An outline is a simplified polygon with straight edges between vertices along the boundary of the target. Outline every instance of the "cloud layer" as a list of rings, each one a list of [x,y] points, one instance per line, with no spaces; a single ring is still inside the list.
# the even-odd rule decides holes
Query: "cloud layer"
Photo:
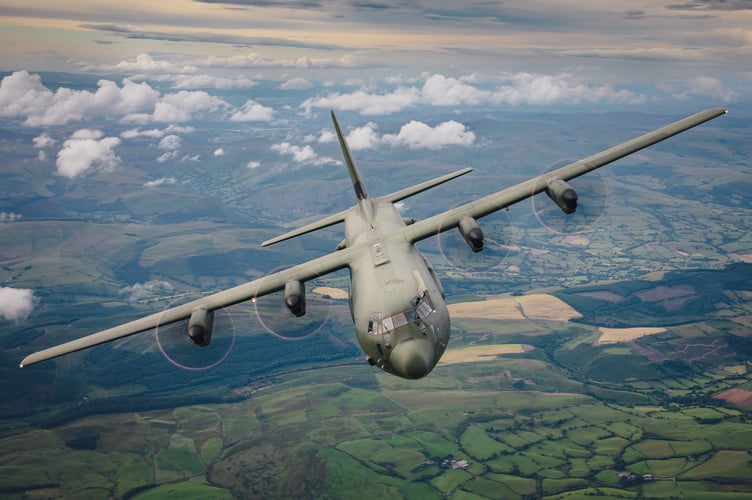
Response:
[[[422,86],[401,86],[389,92],[375,93],[362,89],[349,93],[334,92],[327,95],[306,99],[301,105],[308,113],[313,108],[332,108],[359,112],[364,115],[383,115],[397,112],[407,108],[423,105],[435,106],[534,105],[570,104],[601,102],[618,103],[637,103],[645,101],[645,96],[626,89],[617,89],[607,84],[589,84],[572,74],[551,75],[528,73],[499,75],[488,89],[469,83],[470,78],[460,79],[437,74],[427,76]]]
[[[126,78],[120,86],[109,80],[99,80],[97,90],[93,92],[60,87],[54,92],[43,85],[40,76],[23,71],[17,71],[3,78],[0,84],[0,117],[24,119],[23,125],[34,127],[62,125],[95,119],[112,119],[128,123],[146,124],[155,122],[166,123],[184,122],[202,115],[232,108],[227,102],[204,91],[181,91],[163,95],[146,82],[138,83]]]

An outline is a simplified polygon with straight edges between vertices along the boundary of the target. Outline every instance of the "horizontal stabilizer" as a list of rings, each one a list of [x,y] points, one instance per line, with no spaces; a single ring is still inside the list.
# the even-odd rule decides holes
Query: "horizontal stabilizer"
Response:
[[[321,229],[326,228],[344,221],[350,209],[331,215],[319,220],[276,237],[263,242],[260,246],[264,247]]]
[[[379,198],[395,203],[439,185],[466,174],[472,171],[473,169],[469,167],[457,171],[425,182],[390,194]]]

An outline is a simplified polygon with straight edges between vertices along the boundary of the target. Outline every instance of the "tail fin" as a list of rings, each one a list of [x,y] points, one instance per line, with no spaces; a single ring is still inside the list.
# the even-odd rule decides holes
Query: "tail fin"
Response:
[[[358,200],[364,200],[368,198],[368,192],[364,181],[359,171],[346,141],[343,135],[333,110],[332,109],[331,115],[338,138],[343,155],[345,159],[356,196]]]

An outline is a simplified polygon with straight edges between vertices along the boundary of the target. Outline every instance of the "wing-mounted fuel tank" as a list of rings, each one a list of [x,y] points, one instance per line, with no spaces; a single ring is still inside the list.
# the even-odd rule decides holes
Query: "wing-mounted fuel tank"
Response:
[[[290,311],[297,317],[305,316],[306,308],[305,288],[303,283],[297,280],[289,280],[285,286],[285,304]]]
[[[200,346],[206,346],[210,344],[213,325],[213,318],[214,312],[203,307],[199,307],[192,312],[189,322],[187,332],[188,337],[196,344]]]
[[[483,248],[483,243],[484,235],[482,230],[476,220],[471,217],[467,216],[462,218],[459,222],[458,228],[462,236],[473,252],[480,252]]]
[[[545,192],[561,209],[566,214],[571,214],[575,212],[577,207],[578,196],[575,190],[567,183],[563,179],[555,178],[548,183]]]

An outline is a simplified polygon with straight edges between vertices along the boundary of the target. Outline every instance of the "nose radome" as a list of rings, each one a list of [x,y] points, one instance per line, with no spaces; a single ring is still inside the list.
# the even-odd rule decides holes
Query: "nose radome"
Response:
[[[412,379],[418,379],[424,377],[431,371],[434,366],[435,357],[433,345],[427,339],[406,339],[398,344],[391,353],[390,360],[393,368],[401,377]]]

